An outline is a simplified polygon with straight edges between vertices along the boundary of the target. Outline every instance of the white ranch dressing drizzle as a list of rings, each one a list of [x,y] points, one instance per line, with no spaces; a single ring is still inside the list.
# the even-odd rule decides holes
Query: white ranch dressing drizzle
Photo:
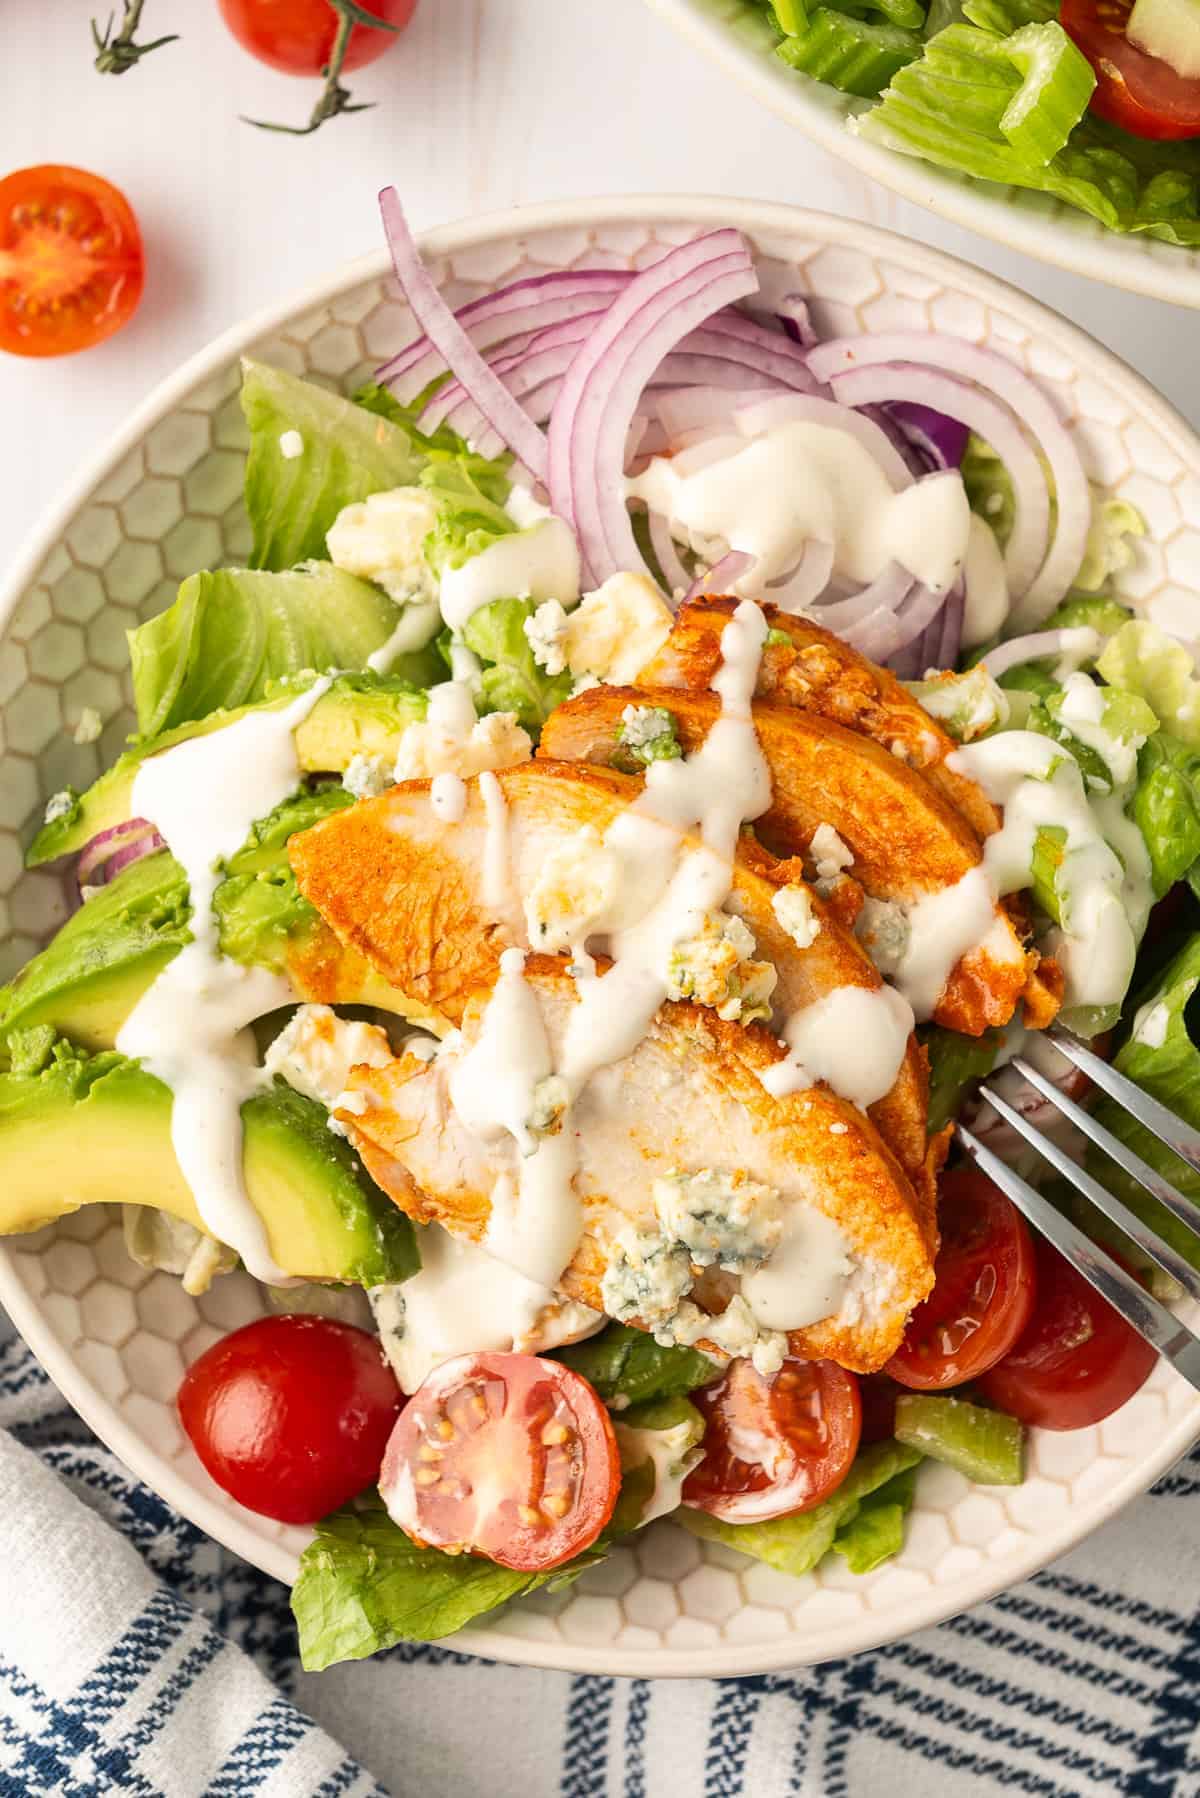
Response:
[[[755,559],[733,589],[740,592],[780,578],[796,566],[808,542],[832,545],[835,574],[865,586],[897,562],[918,580],[940,591],[948,590],[961,572],[968,549],[970,513],[960,473],[954,470],[925,477],[897,492],[873,453],[846,430],[795,420],[754,431],[754,412],[734,418],[746,435],[725,437],[701,459],[655,457],[627,486],[627,492],[667,518],[678,533],[699,545],[715,539]]]
[[[507,806],[502,789],[493,771],[485,771],[478,776],[478,786],[484,804],[486,825],[482,872],[482,887],[484,902],[497,918],[510,923],[521,918],[521,911],[515,896],[512,874],[510,833]]]
[[[642,1527],[677,1510],[682,1502],[682,1489],[688,1474],[703,1457],[703,1448],[694,1440],[695,1432],[687,1419],[666,1428],[644,1428],[623,1424],[618,1417],[614,1422],[623,1471],[628,1471],[650,1464],[654,1485],[637,1524]]]
[[[442,822],[453,824],[461,822],[465,814],[468,796],[465,783],[459,774],[443,771],[432,778],[430,790],[430,801],[433,812]]]
[[[890,1092],[906,1052],[914,1021],[912,1009],[904,997],[889,987],[871,988],[847,985],[836,989],[787,1017],[782,1033],[789,1055],[762,1072],[762,1084],[774,1097],[805,1089],[820,1080],[863,1111]]]
[[[293,733],[331,684],[327,675],[283,709],[251,713],[226,727],[189,740],[148,759],[137,772],[131,795],[132,812],[153,822],[186,875],[189,889],[192,939],[163,969],[123,1024],[115,1044],[120,1052],[138,1060],[172,1090],[171,1134],[175,1153],[204,1223],[215,1238],[237,1251],[253,1277],[277,1285],[289,1278],[270,1255],[265,1225],[249,1199],[244,1183],[241,1105],[268,1083],[244,1028],[255,1018],[296,999],[289,982],[262,969],[247,968],[221,956],[212,905],[223,859],[240,849],[251,827],[294,791],[301,775]]]
[[[795,1205],[786,1214],[781,1241],[763,1265],[742,1276],[741,1293],[761,1328],[786,1331],[802,1328],[837,1311],[851,1266],[847,1241],[837,1224],[813,1207]]]
[[[564,520],[550,514],[524,529],[501,536],[457,568],[445,568],[440,581],[440,606],[442,618],[454,630],[461,630],[476,610],[496,600],[506,598],[530,599],[539,602],[555,599],[568,606],[579,598],[581,569],[576,537]]]
[[[997,924],[994,891],[985,864],[972,868],[952,886],[927,894],[903,907],[908,921],[908,940],[892,980],[908,1002],[916,1022],[931,1018],[951,973],[963,955],[983,944]]]
[[[1089,802],[1078,765],[1066,750],[1040,734],[1014,730],[961,748],[947,759],[948,766],[974,780],[1005,815],[1002,828],[984,841],[984,865],[995,893],[1001,896],[1027,886],[1038,828],[1058,828],[1066,833],[1059,882],[1064,927],[1051,935],[1051,948],[1065,971],[1067,1007],[1107,1007],[1122,1001],[1132,975],[1137,942],[1150,902],[1148,859],[1139,830],[1122,816],[1123,795],[1115,794]]]
[[[999,634],[1011,608],[1004,558],[993,531],[984,519],[972,512],[970,516],[964,567],[964,610],[962,630],[963,649],[975,649]]]
[[[400,656],[423,648],[438,631],[440,616],[437,602],[430,601],[406,604],[401,610],[397,623],[386,641],[367,658],[367,668],[378,674],[386,674]]]
[[[438,1364],[464,1352],[498,1351],[538,1352],[592,1334],[606,1322],[603,1314],[559,1296],[488,1254],[479,1244],[452,1236],[437,1224],[418,1229],[421,1267],[402,1287],[377,1288],[369,1294],[386,1354],[404,1391],[412,1394]]]

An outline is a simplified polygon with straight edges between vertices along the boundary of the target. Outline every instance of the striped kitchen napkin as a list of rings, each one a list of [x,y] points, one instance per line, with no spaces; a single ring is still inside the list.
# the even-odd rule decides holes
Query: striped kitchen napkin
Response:
[[[0,1798],[105,1798],[127,1792],[153,1798],[535,1798],[907,1798],[1082,1798],[1119,1793],[1145,1798],[1197,1798],[1200,1783],[1200,1450],[1091,1541],[1030,1582],[957,1620],[876,1652],[801,1672],[725,1681],[656,1682],[533,1672],[489,1665],[438,1647],[411,1646],[364,1664],[300,1673],[285,1589],[218,1548],[138,1483],[69,1410],[24,1348],[12,1341],[0,1347]]]

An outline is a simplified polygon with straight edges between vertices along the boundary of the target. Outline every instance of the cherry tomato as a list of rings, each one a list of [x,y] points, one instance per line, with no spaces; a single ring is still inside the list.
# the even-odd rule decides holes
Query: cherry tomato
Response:
[[[868,1445],[894,1436],[896,1402],[904,1389],[885,1372],[859,1377],[859,1388],[862,1414],[861,1445]]]
[[[1030,1231],[1014,1206],[987,1178],[972,1168],[958,1168],[942,1179],[939,1195],[940,1244],[935,1265],[936,1282],[932,1293],[911,1314],[902,1344],[885,1370],[904,1386],[918,1390],[936,1390],[960,1385],[986,1371],[1012,1348],[1029,1320],[1035,1299],[1035,1261]]]
[[[416,1541],[456,1552],[473,1551],[512,1569],[540,1572],[570,1559],[594,1541],[612,1514],[620,1483],[619,1453],[609,1413],[589,1383],[559,1362],[523,1354],[492,1353],[458,1356],[435,1369],[409,1401],[388,1443],[379,1487],[392,1518]]]
[[[218,0],[221,15],[239,43],[261,61],[283,72],[304,76],[319,76],[329,63],[339,22],[337,13],[328,0]],[[341,72],[349,72],[377,60],[396,40],[397,33],[355,25],[351,31]],[[401,29],[407,25],[415,9],[416,0],[362,0],[367,11]]]
[[[1133,0],[1062,0],[1061,24],[1090,63],[1098,81],[1089,103],[1092,112],[1136,136],[1156,140],[1184,139],[1200,135],[1200,80],[1179,75],[1168,63],[1137,48],[1125,35]]]
[[[1127,1401],[1144,1383],[1158,1358],[1153,1350],[1082,1276],[1043,1238],[1036,1242],[1038,1300],[1032,1318],[1012,1351],[980,1380],[980,1390],[989,1401],[1028,1424],[1056,1430],[1078,1429],[1102,1421]]]
[[[235,1331],[208,1350],[187,1371],[178,1394],[178,1409],[185,1429],[202,1463],[218,1485],[249,1510],[289,1523],[315,1523],[374,1483],[403,1398],[375,1337],[351,1326],[320,1317],[291,1315],[267,1317]]]
[[[690,1396],[706,1418],[705,1456],[683,1483],[683,1502],[729,1522],[759,1521],[809,1510],[840,1485],[853,1460],[860,1441],[861,1413],[858,1383],[854,1375],[831,1362],[788,1359],[778,1373],[764,1378],[747,1359],[733,1361],[723,1379]]]
[[[144,262],[140,232],[132,210],[120,191],[99,176],[68,166],[44,165],[19,170],[0,181],[0,349],[30,357],[57,356],[88,348],[121,329],[137,308],[144,285]]]

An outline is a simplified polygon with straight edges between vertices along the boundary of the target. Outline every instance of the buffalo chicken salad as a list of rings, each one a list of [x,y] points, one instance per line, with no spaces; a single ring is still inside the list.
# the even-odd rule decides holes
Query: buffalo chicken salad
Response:
[[[191,575],[168,610],[128,633],[137,732],[89,790],[54,794],[27,859],[66,870],[76,907],[0,997],[0,1230],[23,1232],[90,1203],[121,1203],[129,1252],[199,1294],[238,1265],[264,1285],[268,1315],[222,1339],[188,1368],[177,1401],[187,1435],[216,1484],[254,1512],[315,1527],[293,1594],[307,1667],[451,1633],[520,1594],[567,1583],[659,1517],[800,1576],[833,1552],[864,1573],[898,1552],[924,1457],[986,1483],[1019,1483],[1026,1426],[1075,1429],[1110,1414],[1146,1380],[1154,1355],[980,1174],[953,1160],[954,1118],[1016,1156],[977,1082],[1020,1052],[1059,1082],[1076,1077],[1041,1035],[1057,1019],[1185,1114],[1200,1104],[1187,1006],[1200,974],[1192,887],[1200,877],[1200,683],[1188,648],[1109,596],[1144,521],[1091,485],[1051,398],[1007,359],[938,332],[819,339],[800,293],[766,296],[742,235],[712,230],[640,269],[541,272],[448,309],[387,190],[383,222],[417,335],[349,398],[252,360],[242,370],[251,565]],[[996,1076],[1023,1110],[1038,1100],[1010,1069]],[[1108,1117],[1156,1165],[1170,1153]]]

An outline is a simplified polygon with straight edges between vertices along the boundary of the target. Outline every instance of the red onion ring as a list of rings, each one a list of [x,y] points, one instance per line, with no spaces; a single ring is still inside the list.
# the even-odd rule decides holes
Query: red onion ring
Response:
[[[485,417],[535,479],[545,481],[547,469],[547,448],[544,436],[489,367],[446,304],[420,258],[395,189],[388,186],[379,195],[381,215],[396,275],[411,310],[450,368],[470,390]]]
[[[1067,628],[1023,635],[1006,641],[987,653],[983,658],[984,664],[993,678],[997,679],[1012,668],[1031,661],[1061,655],[1073,647],[1073,639],[1078,640],[1079,627]]]

